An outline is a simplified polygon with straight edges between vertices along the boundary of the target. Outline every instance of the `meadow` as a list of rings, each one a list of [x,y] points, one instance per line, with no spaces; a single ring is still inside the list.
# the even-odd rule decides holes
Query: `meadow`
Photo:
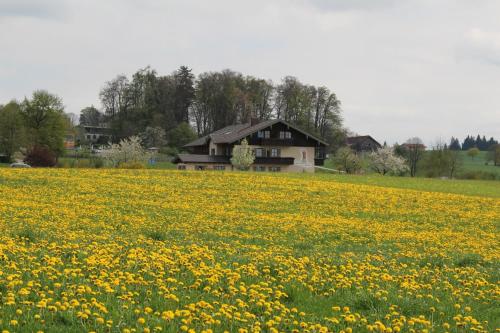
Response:
[[[500,189],[497,182],[447,181],[337,175],[301,175],[216,172],[186,172],[170,170],[61,169],[0,169],[0,332],[287,332],[494,332],[500,330]]]
[[[466,151],[460,151],[463,161],[462,171],[479,171],[491,173],[495,174],[500,177],[500,167],[494,165],[492,161],[486,162],[487,151],[480,151],[476,157],[472,158],[468,156]]]

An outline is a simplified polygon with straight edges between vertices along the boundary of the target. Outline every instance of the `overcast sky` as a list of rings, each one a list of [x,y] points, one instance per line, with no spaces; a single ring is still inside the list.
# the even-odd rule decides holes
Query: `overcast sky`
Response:
[[[370,134],[380,141],[401,142],[412,136],[420,136],[428,145],[439,139],[448,140],[452,135],[461,137],[469,133],[500,137],[500,0],[298,0],[177,0],[0,0],[0,103],[30,95],[33,90],[45,89],[62,97],[68,112],[78,113],[81,108],[93,104],[99,107],[98,92],[105,82],[120,74],[130,75],[138,69],[149,65],[160,74],[168,74],[183,64],[191,67],[195,73],[228,68],[247,74],[279,81],[286,75],[296,76],[304,83],[328,86],[342,100],[345,123],[351,130],[360,134]]]

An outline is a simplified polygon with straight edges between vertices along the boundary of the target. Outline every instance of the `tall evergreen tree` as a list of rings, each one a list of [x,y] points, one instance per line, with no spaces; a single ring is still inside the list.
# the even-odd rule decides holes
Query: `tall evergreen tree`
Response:
[[[461,150],[461,146],[459,140],[456,138],[452,137],[450,141],[449,148],[451,150],[455,150],[453,151],[460,150]]]
[[[173,75],[175,86],[173,107],[173,111],[176,124],[177,125],[183,122],[189,122],[189,109],[193,102],[195,96],[194,81],[194,75],[192,74],[192,70],[185,66],[181,66]]]

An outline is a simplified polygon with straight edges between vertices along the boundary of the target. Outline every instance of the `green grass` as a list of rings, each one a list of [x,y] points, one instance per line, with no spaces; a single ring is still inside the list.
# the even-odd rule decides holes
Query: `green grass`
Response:
[[[376,174],[358,175],[317,173],[312,178],[335,181],[345,183],[359,184],[398,188],[415,190],[433,192],[451,193],[476,196],[500,197],[500,183],[495,181],[444,179],[436,179],[416,177],[414,178],[406,177],[384,176]],[[312,176],[304,174],[296,174],[295,177]]]
[[[0,163],[0,168],[4,168],[9,167],[9,164],[7,163]]]
[[[480,151],[478,155],[473,159],[467,155],[467,151],[463,151],[459,153],[461,153],[463,160],[463,164],[462,171],[480,171],[496,173],[498,175],[500,175],[500,166],[494,166],[492,162],[486,163],[486,159],[487,151]]]

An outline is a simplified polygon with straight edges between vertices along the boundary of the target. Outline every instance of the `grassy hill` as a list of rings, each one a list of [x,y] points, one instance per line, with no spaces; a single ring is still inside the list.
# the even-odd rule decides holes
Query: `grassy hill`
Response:
[[[460,153],[463,159],[463,171],[480,171],[496,173],[498,175],[500,175],[500,166],[494,166],[492,162],[486,163],[486,159],[487,151],[480,151],[478,156],[473,159],[467,155],[466,151],[461,151]]]
[[[433,192],[451,193],[478,196],[500,197],[500,185],[498,181],[476,180],[444,179],[416,177],[415,178],[407,177],[383,176],[374,173],[365,175],[331,174],[323,174],[310,175],[310,177],[323,179],[327,181],[333,181],[354,184],[360,184],[376,186],[415,190]],[[301,174],[299,175],[291,175],[288,177],[305,177]]]

